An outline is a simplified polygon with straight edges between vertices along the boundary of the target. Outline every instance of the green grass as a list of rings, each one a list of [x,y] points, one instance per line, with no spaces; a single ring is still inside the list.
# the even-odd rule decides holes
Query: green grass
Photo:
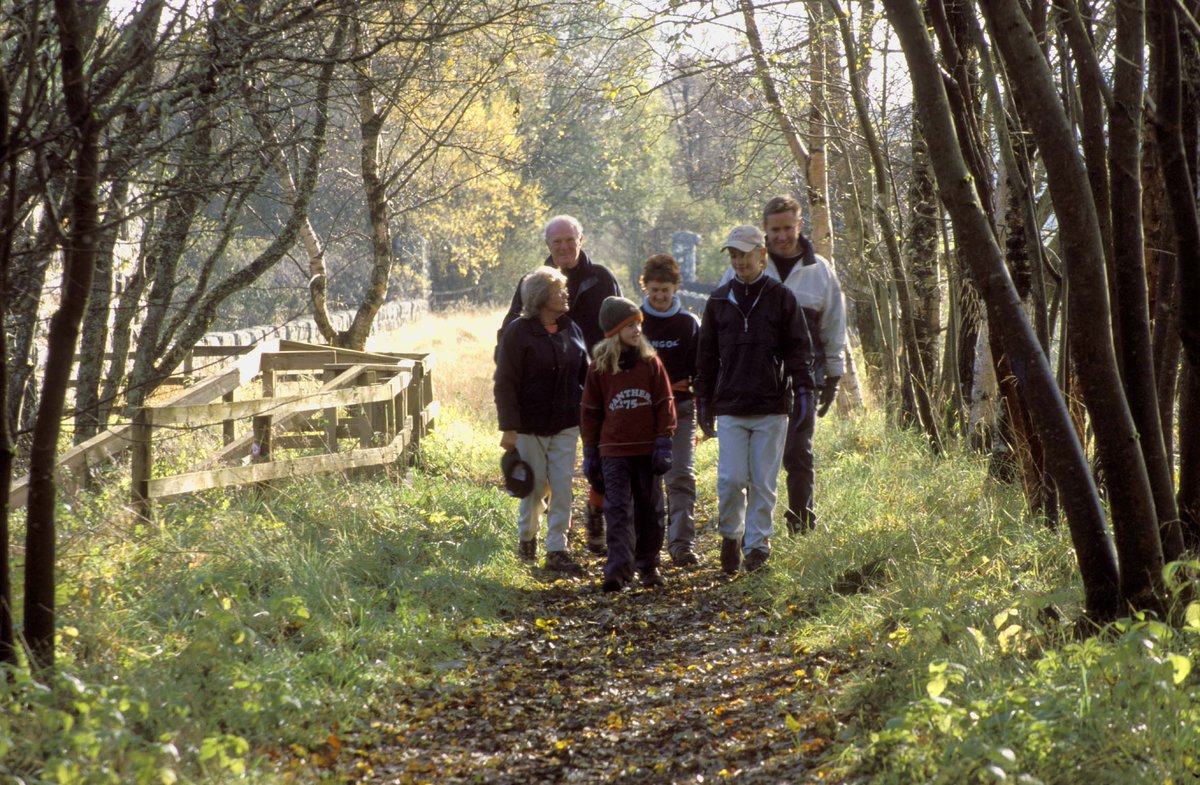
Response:
[[[505,629],[505,617],[520,607],[533,579],[516,561],[512,546],[516,502],[498,490],[498,439],[486,400],[486,350],[471,355],[475,373],[446,373],[438,431],[423,443],[420,467],[404,477],[311,478],[281,485],[267,497],[243,491],[207,494],[159,506],[158,525],[137,524],[121,508],[128,489],[114,472],[97,493],[75,497],[61,514],[58,673],[40,685],[21,672],[0,686],[0,781],[73,783],[282,782],[313,776],[306,760],[331,738],[385,715],[398,686],[455,678],[460,664]],[[955,449],[934,460],[916,435],[891,430],[876,416],[826,420],[818,430],[818,531],[802,538],[776,537],[771,569],[717,589],[752,595],[805,664],[809,716],[797,718],[797,743],[817,752],[819,781],[872,783],[1192,783],[1200,770],[1200,691],[1191,668],[1200,640],[1200,607],[1180,599],[1175,627],[1149,619],[1129,619],[1085,640],[1074,633],[1082,595],[1068,534],[1025,518],[1018,490],[990,482],[982,457]],[[700,519],[715,517],[715,442],[699,447]],[[1174,577],[1182,597],[1198,568],[1192,564]]]

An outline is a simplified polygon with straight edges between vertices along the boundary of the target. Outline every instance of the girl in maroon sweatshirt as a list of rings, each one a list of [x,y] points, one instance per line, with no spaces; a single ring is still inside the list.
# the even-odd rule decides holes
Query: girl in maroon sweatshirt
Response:
[[[594,488],[605,495],[604,512],[607,531],[607,554],[602,591],[619,592],[636,574],[647,589],[665,584],[657,568],[664,535],[664,507],[659,476],[671,468],[671,438],[677,423],[668,373],[641,333],[642,312],[638,305],[621,297],[607,297],[600,308],[600,324],[606,337],[593,348],[593,360],[586,377],[581,407],[581,434],[584,456],[584,473]]]

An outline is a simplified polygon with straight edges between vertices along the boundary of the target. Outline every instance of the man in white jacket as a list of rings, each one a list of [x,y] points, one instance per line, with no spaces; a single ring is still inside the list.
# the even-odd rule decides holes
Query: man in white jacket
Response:
[[[830,262],[815,253],[811,243],[801,232],[800,204],[790,196],[775,196],[769,200],[763,210],[763,226],[769,254],[766,273],[783,282],[794,294],[804,314],[813,344],[813,371],[818,399],[816,406],[808,406],[803,422],[790,421],[782,465],[787,473],[788,508],[785,515],[790,533],[807,533],[815,526],[814,495],[815,473],[813,450],[813,436],[816,416],[824,416],[835,399],[840,379],[845,370],[846,326],[846,307],[840,284]]]

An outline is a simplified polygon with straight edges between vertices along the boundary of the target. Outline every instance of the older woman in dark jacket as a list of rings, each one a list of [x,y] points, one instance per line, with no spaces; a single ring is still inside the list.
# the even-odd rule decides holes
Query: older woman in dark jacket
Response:
[[[536,540],[548,488],[549,502],[545,533],[546,569],[574,573],[582,570],[566,553],[571,510],[572,479],[579,435],[580,403],[589,360],[581,329],[567,316],[569,305],[566,276],[552,267],[541,267],[525,277],[521,285],[522,314],[503,329],[498,346],[494,384],[494,392],[503,449],[516,448],[534,475],[533,491],[520,502],[518,526],[520,558],[532,562],[536,557]]]

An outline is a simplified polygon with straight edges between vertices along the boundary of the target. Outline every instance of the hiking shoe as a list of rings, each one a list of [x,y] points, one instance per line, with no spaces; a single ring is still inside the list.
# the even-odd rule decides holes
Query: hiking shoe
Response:
[[[572,574],[583,574],[583,567],[577,563],[564,551],[551,551],[546,553],[544,568],[550,571],[554,571]]]
[[[656,567],[651,567],[640,572],[639,576],[642,586],[646,588],[654,588],[666,586],[666,581],[661,575]]]
[[[699,565],[699,559],[692,549],[688,547],[671,554],[671,559],[673,564],[678,567],[694,567]]]
[[[789,510],[785,515],[788,531],[792,535],[804,535],[813,531],[815,527],[815,515],[810,512],[805,512],[798,515]]]
[[[624,588],[625,582],[618,578],[614,577],[611,577],[604,580],[601,585],[601,591],[605,593],[611,593],[620,592]]]
[[[521,560],[527,562],[533,562],[536,558],[536,550],[537,543],[536,539],[519,541],[518,553]]]
[[[765,567],[769,557],[769,552],[761,549],[751,549],[745,558],[744,567],[747,572],[752,572]]]
[[[591,505],[587,505],[585,518],[586,536],[586,548],[595,555],[606,555],[607,551],[604,516],[602,509]]]
[[[742,557],[741,545],[738,539],[723,537],[720,555],[720,561],[722,570],[727,574],[732,575],[737,573],[741,565]]]

